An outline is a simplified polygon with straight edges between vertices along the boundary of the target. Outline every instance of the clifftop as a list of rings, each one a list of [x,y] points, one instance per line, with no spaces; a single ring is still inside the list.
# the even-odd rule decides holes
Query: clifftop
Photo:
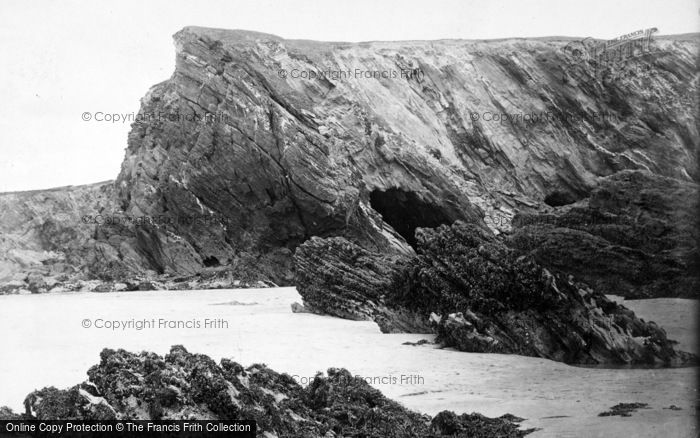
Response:
[[[336,44],[351,45],[358,45],[372,43],[385,43],[399,45],[410,43],[420,43],[433,44],[437,42],[485,42],[490,43],[506,41],[540,41],[549,42],[560,41],[566,43],[585,39],[585,36],[552,36],[530,37],[519,37],[484,39],[471,39],[449,38],[434,40],[404,40],[388,41],[376,40],[353,42],[312,40],[304,39],[287,39],[277,35],[249,30],[241,29],[228,29],[197,26],[192,25],[184,27],[173,36],[176,40],[188,33],[225,42],[248,42],[265,39],[277,41],[283,41],[287,43],[304,42],[332,45]],[[700,38],[700,32],[694,33],[659,35],[653,36],[657,40],[684,40],[697,42]],[[593,38],[594,41],[605,41],[605,39]]]

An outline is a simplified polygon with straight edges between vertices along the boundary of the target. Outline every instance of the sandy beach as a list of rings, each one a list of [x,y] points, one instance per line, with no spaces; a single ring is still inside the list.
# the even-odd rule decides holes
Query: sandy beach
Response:
[[[317,372],[332,367],[343,367],[370,380],[383,393],[412,409],[431,414],[447,409],[460,413],[476,411],[492,417],[510,413],[527,419],[522,426],[543,428],[532,437],[658,437],[696,437],[697,368],[655,369],[610,369],[574,367],[542,359],[508,355],[463,353],[430,345],[412,346],[402,343],[433,339],[432,335],[406,334],[382,335],[375,324],[315,315],[291,313],[290,304],[301,299],[294,288],[253,290],[169,291],[108,293],[73,293],[0,297],[0,331],[4,334],[0,346],[5,353],[0,364],[0,403],[22,412],[22,401],[30,391],[48,385],[68,387],[85,380],[88,368],[99,361],[99,352],[106,347],[165,354],[171,345],[182,344],[192,352],[207,354],[217,360],[226,356],[246,365],[263,362],[277,371],[286,372],[303,384]],[[688,325],[697,311],[697,301],[677,299],[656,299],[624,302],[646,320],[652,320],[666,328],[670,338],[680,341],[679,348],[694,352],[696,327]],[[600,413],[621,402],[647,403],[650,407],[633,413],[631,417],[597,417]],[[154,321],[156,326],[137,329],[138,321]],[[682,410],[667,409],[673,404]]]

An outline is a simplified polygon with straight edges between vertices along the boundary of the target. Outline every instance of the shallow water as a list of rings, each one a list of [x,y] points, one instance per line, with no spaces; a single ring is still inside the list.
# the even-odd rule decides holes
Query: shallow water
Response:
[[[260,361],[279,371],[294,375],[300,383],[329,367],[346,367],[354,374],[371,379],[384,394],[413,409],[431,414],[447,409],[460,413],[476,411],[492,417],[508,413],[529,419],[523,425],[543,428],[531,437],[686,437],[696,437],[697,368],[655,369],[597,369],[574,367],[546,360],[512,355],[464,353],[434,347],[401,345],[405,341],[432,340],[432,335],[382,334],[375,324],[307,314],[293,314],[289,304],[302,300],[293,288],[255,290],[175,291],[55,294],[0,297],[0,403],[21,411],[23,398],[33,390],[45,386],[68,387],[85,380],[88,368],[98,362],[101,348],[124,348],[131,351],[149,350],[165,355],[172,344],[184,344],[189,351],[208,354],[217,360],[226,356],[246,366]],[[697,300],[657,299],[624,302],[642,317],[666,328],[670,338],[680,340],[680,348],[695,352],[697,327],[691,324],[698,309]],[[596,415],[621,402],[648,402],[650,409],[639,410],[630,417],[600,417]],[[94,327],[104,321],[155,321],[156,328],[114,330]],[[160,319],[188,323],[199,328],[157,328]],[[84,319],[90,319],[91,328],[83,328]],[[207,319],[219,322],[205,329]],[[671,405],[681,407],[680,411],[665,409]]]

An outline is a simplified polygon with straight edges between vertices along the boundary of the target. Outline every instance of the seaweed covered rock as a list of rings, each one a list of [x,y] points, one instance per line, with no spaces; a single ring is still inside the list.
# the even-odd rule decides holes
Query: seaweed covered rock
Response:
[[[505,437],[523,436],[533,430],[522,431],[518,429],[517,423],[524,420],[508,414],[500,418],[491,419],[478,414],[463,414],[458,417],[451,411],[442,411],[432,419],[427,415],[423,415],[407,410],[398,403],[384,397],[381,392],[371,387],[360,378],[352,376],[347,370],[329,369],[327,378],[316,378],[306,390],[307,400],[312,407],[324,414],[323,423],[331,425],[334,436],[345,437],[353,436],[374,437],[436,437],[445,436],[471,438],[500,436]],[[455,417],[454,425],[446,427],[444,417]]]
[[[434,419],[409,410],[385,397],[360,378],[343,369],[329,369],[327,377],[319,374],[308,387],[302,387],[288,374],[280,374],[262,365],[253,365],[246,368],[226,358],[218,364],[205,355],[191,354],[183,346],[174,346],[165,357],[145,352],[135,354],[122,350],[103,349],[100,364],[88,370],[89,381],[66,390],[45,388],[29,395],[25,402],[26,414],[18,415],[5,408],[0,408],[0,419],[82,419],[86,420],[127,419],[173,420],[184,419],[240,419],[256,421],[259,437],[275,436],[293,438],[325,438],[355,436],[383,438],[435,438],[443,436],[473,438],[498,436],[508,438],[522,437],[531,431],[519,430],[517,423],[523,420],[512,416],[490,419],[477,414],[456,416],[453,412],[442,412]]]
[[[417,256],[399,258],[368,252],[340,238],[329,241],[318,239],[300,246],[296,254],[297,266],[301,266],[298,289],[308,307],[340,316],[344,313],[335,309],[336,303],[346,307],[345,302],[362,309],[386,331],[420,331],[429,323],[443,345],[471,352],[513,353],[579,364],[627,364],[676,365],[695,360],[694,356],[674,350],[664,331],[653,323],[642,322],[633,312],[585,286],[551,273],[542,267],[531,257],[522,255],[505,245],[502,239],[474,225],[458,222],[451,226],[416,230]],[[372,282],[358,281],[367,275],[368,266],[383,266],[380,279]]]
[[[589,364],[630,364],[677,365],[692,359],[691,355],[674,350],[664,331],[653,323],[646,323],[636,317],[633,312],[611,301],[600,293],[548,272],[529,257],[520,255],[508,247],[498,238],[470,225],[457,223],[451,227],[444,226],[437,229],[421,229],[417,233],[419,255],[402,277],[396,282],[387,299],[390,307],[404,307],[414,311],[433,312],[442,316],[436,321],[438,338],[446,345],[465,351],[479,351],[513,353],[547,358],[568,363]]]
[[[458,416],[454,412],[448,411],[442,411],[435,416],[431,423],[432,430],[436,432],[439,436],[461,436],[478,437],[483,436],[483,430],[488,429],[492,435],[490,436],[505,437],[509,436],[512,432],[512,422],[517,423],[525,420],[509,414],[506,414],[498,418],[489,418],[479,414],[462,414]]]
[[[699,187],[694,183],[656,175],[646,171],[624,171],[604,179],[586,200],[543,214],[517,214],[513,221],[514,230],[509,239],[509,244],[521,253],[530,255],[549,270],[573,275],[599,292],[634,298],[663,297],[700,298],[700,228],[697,221],[700,216]]]
[[[3,407],[0,407],[0,420],[20,420],[25,417],[24,416],[19,414],[14,413],[11,409],[5,406],[1,406]]]
[[[89,384],[81,384],[66,390],[60,390],[54,387],[47,387],[32,393],[24,400],[26,415],[41,420],[80,418],[99,420],[113,420],[118,418],[116,412],[105,399],[97,395],[94,386]]]

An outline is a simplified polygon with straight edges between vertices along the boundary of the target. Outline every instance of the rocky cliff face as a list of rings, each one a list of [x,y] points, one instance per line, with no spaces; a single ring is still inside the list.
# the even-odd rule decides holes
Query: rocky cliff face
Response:
[[[576,203],[541,214],[518,214],[514,220],[515,229],[508,236],[508,244],[522,253],[532,255],[540,263],[555,271],[573,275],[598,291],[634,298],[646,298],[658,296],[672,296],[698,298],[700,291],[700,254],[698,250],[700,210],[697,184],[664,177],[641,171],[624,171],[602,180],[590,197]]]
[[[261,273],[281,282],[290,282],[290,251],[311,236],[343,236],[371,250],[410,254],[414,228],[464,220],[484,226],[482,217],[499,210],[505,215],[587,198],[600,179],[625,169],[648,169],[655,173],[687,181],[698,181],[695,147],[698,137],[690,100],[698,85],[693,79],[695,41],[656,40],[653,53],[634,61],[649,67],[644,75],[617,77],[606,82],[575,82],[593,68],[578,61],[567,49],[571,42],[554,40],[456,41],[345,44],[284,40],[270,35],[187,27],[176,35],[176,71],[171,79],[152,88],[142,102],[142,113],[176,118],[134,124],[122,170],[116,183],[119,206],[128,213],[155,215],[222,215],[228,222],[205,227],[176,227],[173,231],[191,245],[201,260],[213,264],[243,263],[254,258]],[[192,267],[201,262],[193,255]]]
[[[0,194],[0,279],[6,283],[1,287],[5,290],[21,288],[35,292],[44,292],[51,289],[61,280],[85,275],[97,264],[109,263],[110,259],[117,256],[114,246],[95,240],[94,228],[83,223],[82,216],[93,215],[97,212],[114,210],[112,181],[85,186],[58,188],[53,190],[6,193]]]
[[[96,184],[39,191],[17,192],[0,194],[0,293],[38,293],[82,290],[104,292],[118,290],[185,289],[247,287],[265,287],[269,285],[254,275],[247,276],[224,267],[206,267],[188,242],[173,234],[163,231],[163,225],[169,224],[162,217],[130,216],[120,212],[115,202],[113,181]],[[193,265],[183,263],[183,259],[188,262],[194,260]]]
[[[303,387],[287,374],[280,374],[259,363],[245,368],[232,360],[223,359],[219,365],[207,356],[189,353],[181,346],[174,346],[165,357],[150,353],[133,354],[122,350],[103,350],[100,363],[88,371],[89,380],[64,391],[51,387],[30,393],[25,400],[26,413],[18,414],[0,406],[0,419],[15,419],[55,420],[68,419],[97,420],[225,420],[238,419],[256,421],[258,437],[321,438],[356,436],[403,438],[416,437],[435,438],[443,436],[473,438],[497,436],[507,438],[521,437],[532,431],[520,431],[516,423],[523,420],[511,415],[493,419],[476,414],[457,415],[449,411],[443,411],[433,418],[410,411],[385,397],[361,378],[352,376],[346,369],[329,369],[326,376],[319,374],[307,387]]]
[[[509,231],[513,215],[545,212],[587,199],[603,178],[625,170],[643,170],[687,184],[697,182],[697,129],[692,98],[698,91],[694,65],[698,42],[689,38],[657,38],[650,53],[611,69],[605,80],[598,80],[595,67],[575,54],[570,39],[532,39],[528,40],[337,43],[287,40],[259,33],[187,27],[175,35],[176,65],[172,78],[153,87],[143,99],[139,120],[132,127],[122,169],[103,206],[63,204],[80,235],[90,236],[92,250],[79,254],[76,266],[101,279],[195,276],[212,268],[282,284],[293,284],[292,251],[311,237],[342,237],[369,251],[402,256],[415,255],[415,229],[463,221],[497,232]],[[77,212],[164,220],[103,225],[79,223]],[[32,221],[32,230],[52,223],[42,210]],[[14,229],[6,232],[7,251],[18,248]],[[52,244],[32,239],[36,251],[50,251]],[[620,265],[626,264],[627,252],[614,253]],[[669,294],[659,286],[648,294]],[[25,210],[22,221],[35,213]],[[65,244],[66,254],[77,253]]]

